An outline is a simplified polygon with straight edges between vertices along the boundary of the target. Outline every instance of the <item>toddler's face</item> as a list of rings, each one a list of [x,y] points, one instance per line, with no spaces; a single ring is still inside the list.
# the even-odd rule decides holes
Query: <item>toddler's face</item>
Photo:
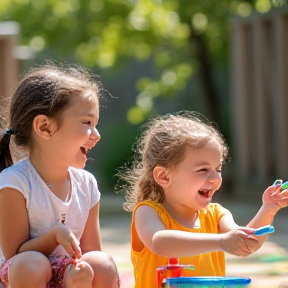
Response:
[[[176,168],[173,169],[169,172],[170,182],[169,186],[164,188],[165,197],[165,201],[171,201],[171,203],[175,203],[180,205],[187,206],[187,208],[197,210],[205,208],[211,201],[214,194],[220,187],[222,182],[221,172],[222,162],[222,151],[220,146],[216,141],[212,140],[202,148],[196,149],[187,146],[186,150],[184,160],[178,164]]]

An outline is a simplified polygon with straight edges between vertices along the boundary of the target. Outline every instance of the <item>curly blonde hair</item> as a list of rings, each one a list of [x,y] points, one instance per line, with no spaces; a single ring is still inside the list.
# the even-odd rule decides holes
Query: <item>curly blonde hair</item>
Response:
[[[215,126],[200,114],[195,112],[181,111],[180,112],[157,117],[151,120],[146,124],[142,126],[142,132],[136,143],[134,151],[135,155],[131,168],[123,167],[118,172],[119,179],[125,183],[117,186],[117,190],[125,192],[126,201],[123,206],[125,210],[131,212],[136,204],[145,200],[151,200],[162,203],[164,199],[164,195],[162,187],[154,181],[153,170],[156,166],[161,166],[167,168],[173,168],[183,160],[187,146],[197,149],[203,147],[211,140],[217,141],[222,149],[223,161],[228,157],[228,148],[223,137]]]

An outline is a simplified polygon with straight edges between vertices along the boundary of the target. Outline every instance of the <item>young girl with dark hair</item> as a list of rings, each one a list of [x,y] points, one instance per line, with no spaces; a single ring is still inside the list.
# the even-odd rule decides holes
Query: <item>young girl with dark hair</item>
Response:
[[[101,252],[101,246],[99,220],[99,207],[100,193],[94,176],[83,169],[87,160],[87,152],[94,147],[100,139],[100,135],[96,127],[99,119],[99,98],[104,91],[100,81],[94,81],[88,72],[81,68],[46,65],[32,70],[19,82],[11,99],[9,122],[0,143],[0,167],[2,171],[0,175],[0,287],[11,288],[65,288],[113,288],[118,287],[118,273],[113,259],[107,254]],[[28,157],[14,164],[11,149],[16,147],[20,151],[26,151]]]

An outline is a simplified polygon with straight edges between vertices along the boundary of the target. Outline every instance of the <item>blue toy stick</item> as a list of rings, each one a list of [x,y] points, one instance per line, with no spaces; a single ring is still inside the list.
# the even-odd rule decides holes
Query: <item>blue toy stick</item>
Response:
[[[262,227],[261,227],[255,230],[254,234],[257,236],[261,236],[267,234],[273,233],[275,230],[273,226],[269,225],[266,226]]]
[[[277,181],[276,179],[273,185],[275,187],[280,184],[281,184],[281,191],[282,191],[288,188],[288,181],[287,181],[283,183],[282,184],[282,180],[277,179]]]
[[[280,184],[282,184],[282,180],[277,179],[277,181],[276,179],[273,185],[275,187]]]

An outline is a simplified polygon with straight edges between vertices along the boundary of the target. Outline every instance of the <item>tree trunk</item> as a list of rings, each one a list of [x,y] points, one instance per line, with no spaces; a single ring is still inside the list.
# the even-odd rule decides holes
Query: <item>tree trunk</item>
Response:
[[[207,119],[214,121],[220,126],[221,126],[220,104],[219,99],[218,91],[213,77],[213,69],[206,46],[205,42],[201,34],[196,33],[192,26],[190,26],[191,32],[191,43],[195,46],[196,50],[196,57],[199,62],[199,76],[205,102],[206,102],[208,112]]]

